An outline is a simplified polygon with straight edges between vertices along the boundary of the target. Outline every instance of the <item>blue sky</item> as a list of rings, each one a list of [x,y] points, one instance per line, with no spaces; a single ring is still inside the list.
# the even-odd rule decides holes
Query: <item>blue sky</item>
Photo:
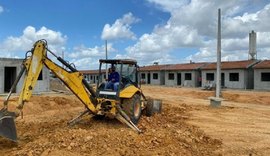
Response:
[[[222,60],[226,61],[231,60],[239,60],[248,59],[248,33],[253,29],[257,34],[257,50],[259,59],[269,59],[270,53],[270,28],[268,23],[270,22],[270,2],[261,0],[250,0],[228,1],[219,0],[215,1],[201,0],[107,0],[98,0],[94,1],[80,0],[41,0],[37,1],[31,0],[0,0],[0,26],[1,30],[0,37],[0,57],[23,57],[25,52],[30,49],[35,41],[43,38],[47,40],[50,49],[60,55],[63,51],[65,54],[65,59],[70,62],[74,62],[78,69],[96,69],[99,59],[105,57],[104,46],[105,39],[108,43],[109,58],[129,58],[136,59],[140,65],[148,65],[157,62],[164,64],[189,62],[191,60],[196,62],[209,61],[215,61],[216,54],[216,38],[217,16],[217,9],[221,7],[222,13]]]

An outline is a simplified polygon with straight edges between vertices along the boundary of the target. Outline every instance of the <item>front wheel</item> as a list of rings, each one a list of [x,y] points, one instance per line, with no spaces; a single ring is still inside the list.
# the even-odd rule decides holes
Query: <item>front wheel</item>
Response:
[[[151,116],[156,113],[161,113],[162,109],[162,101],[160,100],[149,98],[148,97],[146,108],[146,116],[149,116],[147,117]]]
[[[124,112],[130,117],[131,121],[135,124],[137,124],[141,116],[142,108],[141,109],[141,104],[140,95],[136,94],[131,98],[129,99],[124,99],[122,103],[122,107]]]

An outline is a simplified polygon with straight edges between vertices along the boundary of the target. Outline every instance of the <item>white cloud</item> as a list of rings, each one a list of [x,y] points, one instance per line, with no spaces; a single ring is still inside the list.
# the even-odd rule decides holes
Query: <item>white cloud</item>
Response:
[[[257,33],[257,58],[260,59],[266,59],[266,58],[270,59],[270,32],[268,26],[269,21],[270,23],[270,3],[260,10],[253,13],[244,12],[243,14],[235,16],[230,17],[230,16],[223,18],[222,25],[222,60],[241,60],[249,58],[248,54],[249,44],[249,33],[254,29]],[[205,58],[211,61],[216,60],[216,39],[212,38],[211,46],[208,45],[208,50],[213,52],[210,56]],[[204,56],[204,51],[200,51],[194,55],[187,57],[196,61],[200,61]]]
[[[117,19],[114,24],[110,25],[111,24],[106,24],[103,29],[103,31],[101,37],[104,40],[109,40],[126,39],[136,39],[136,35],[131,31],[131,25],[140,21],[141,20],[135,17],[134,17],[132,13],[128,13],[124,15],[123,16],[121,19]]]
[[[99,63],[98,60],[101,58],[105,58],[105,46],[100,46],[102,47],[96,46],[94,48],[90,48],[83,45],[79,45],[81,46],[74,47],[73,50],[74,52],[69,53],[68,56],[72,63],[74,63],[78,69],[95,69],[97,68]],[[108,56],[111,53],[117,51],[113,48],[113,44],[109,43],[108,42],[107,48],[108,52]]]
[[[68,36],[64,36],[59,32],[52,30],[49,29],[45,27],[41,27],[38,31],[37,29],[31,26],[27,26],[24,30],[22,35],[18,37],[10,36],[1,43],[0,44],[0,51],[3,53],[0,53],[1,57],[14,57],[23,53],[25,53],[25,51],[31,50],[32,47],[34,43],[38,40],[43,39],[47,40],[49,48],[50,49],[54,52],[59,54],[60,53],[65,49],[64,46]]]
[[[5,39],[0,45],[0,57],[6,57],[13,58],[18,56],[23,57],[26,51],[30,50],[35,42],[41,39],[46,39],[48,44],[48,48],[53,52],[59,56],[61,56],[63,50],[65,53],[65,58],[69,63],[73,63],[79,69],[96,69],[98,66],[98,60],[101,58],[105,58],[105,46],[96,46],[92,48],[81,45],[73,47],[72,50],[65,50],[66,42],[68,38],[60,32],[49,29],[45,27],[41,27],[38,31],[34,26],[27,26],[23,31],[22,36],[10,36]],[[108,51],[108,55],[116,51],[113,47],[114,44],[108,43],[107,47]],[[57,60],[49,54],[49,57],[55,61]]]
[[[171,16],[164,25],[156,25],[152,32],[144,34],[139,38],[138,42],[133,45],[126,48],[127,53],[125,57],[135,58],[148,64],[154,60],[159,60],[163,62],[175,61],[174,57],[171,54],[172,51],[185,48],[198,48],[198,52],[194,54],[181,59],[187,61],[192,60],[197,62],[200,61],[212,61],[216,60],[216,45],[217,23],[217,12],[218,8],[221,8],[222,21],[222,52],[223,60],[229,60],[248,59],[248,35],[251,30],[255,30],[257,33],[257,37],[258,59],[270,56],[269,22],[270,24],[270,4],[256,3],[252,0],[242,1],[224,1],[194,0],[188,1],[166,0],[145,0],[163,11],[170,13]],[[178,52],[184,55],[185,51],[184,50]],[[252,11],[250,6],[256,5],[256,7],[252,7]]]
[[[241,38],[232,38],[222,39],[222,52],[221,56],[223,61],[236,60],[245,60],[249,58],[250,56],[248,55],[249,47],[249,35],[248,33],[245,37]],[[204,61],[216,61],[216,40],[211,40],[208,45],[203,48],[200,48],[200,49],[196,54],[188,56],[185,60]],[[270,59],[269,55],[270,53],[270,45],[269,47],[270,39],[270,32],[257,32],[257,58],[260,59]]]
[[[145,34],[141,36],[139,40],[135,45],[131,46],[126,49],[129,54],[139,53],[142,52],[149,53],[153,53],[166,52],[175,48],[182,47],[189,47],[198,46],[202,44],[202,38],[198,35],[197,30],[184,26],[173,26],[170,24],[165,25],[167,26],[157,28],[150,34]]]
[[[242,37],[248,35],[246,34],[252,30],[254,30],[258,32],[269,32],[269,28],[268,24],[270,21],[270,4],[269,4],[265,6],[265,7],[258,11],[254,13],[249,13],[245,12],[241,15],[233,17],[229,17],[225,18],[223,23],[224,35],[226,37]]]
[[[70,63],[71,61],[75,66],[77,69],[82,70],[94,70],[98,69],[99,59],[93,58],[82,58],[78,59],[71,59]]]
[[[150,3],[152,3],[156,5],[156,7],[164,11],[169,12],[170,12],[179,8],[185,4],[189,3],[188,2],[188,0],[146,0]]]
[[[95,46],[94,48],[90,48],[83,46],[85,45],[79,45],[81,46],[74,47],[73,50],[75,52],[73,52],[68,55],[68,57],[73,58],[91,57],[102,57],[100,56],[104,57],[105,55],[105,46],[100,46],[102,47]],[[114,52],[115,50],[110,42],[107,46],[108,53],[109,52]]]
[[[0,15],[3,11],[4,13],[4,9],[1,5],[0,7]]]

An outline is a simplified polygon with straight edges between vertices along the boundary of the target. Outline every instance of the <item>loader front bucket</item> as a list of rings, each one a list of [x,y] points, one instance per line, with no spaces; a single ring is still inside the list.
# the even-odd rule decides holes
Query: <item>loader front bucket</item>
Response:
[[[10,112],[4,109],[1,109],[0,112],[0,136],[4,137],[11,140],[15,142],[17,142],[17,135],[16,128],[14,120],[15,116],[15,112]]]

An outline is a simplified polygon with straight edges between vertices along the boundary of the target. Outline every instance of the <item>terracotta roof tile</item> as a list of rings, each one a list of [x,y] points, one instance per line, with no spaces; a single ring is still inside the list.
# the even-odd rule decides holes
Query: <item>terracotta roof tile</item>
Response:
[[[233,61],[221,62],[221,69],[245,69],[249,67],[251,65],[257,62],[256,60],[244,60],[242,61]],[[216,63],[211,63],[209,64],[204,67],[202,67],[202,70],[212,70],[216,69]]]
[[[99,74],[99,70],[81,70],[78,72],[80,72],[84,74]],[[105,70],[102,70],[102,73],[105,73]]]
[[[162,69],[166,70],[196,70],[206,65],[207,64],[209,63],[188,63],[186,64],[178,64],[167,66],[168,67]]]
[[[170,65],[149,65],[151,66],[146,66],[140,67],[140,69],[138,70],[143,71],[159,71],[163,69],[165,67]]]
[[[270,60],[265,60],[261,62],[254,66],[255,69],[270,69]]]
[[[140,67],[140,71],[152,71],[171,70],[194,70],[198,69],[207,70],[215,70],[216,68],[216,63],[210,63],[205,62],[201,63],[195,63],[177,64],[157,65],[153,65]],[[242,61],[232,61],[222,62],[221,65],[221,69],[245,69],[257,63],[259,61],[253,60],[244,60]],[[254,68],[270,68],[270,60],[266,60],[254,66]],[[80,72],[84,74],[98,74],[99,72],[99,70],[81,70]],[[103,73],[105,73],[105,70],[102,70]]]

